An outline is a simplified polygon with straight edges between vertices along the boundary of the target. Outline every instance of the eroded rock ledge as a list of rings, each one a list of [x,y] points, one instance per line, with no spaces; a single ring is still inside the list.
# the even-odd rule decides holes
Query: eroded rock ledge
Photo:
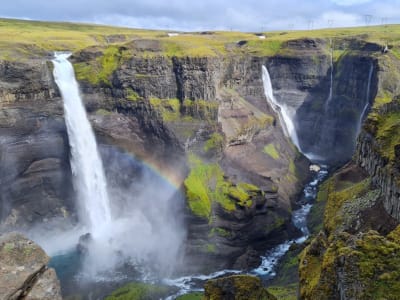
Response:
[[[54,269],[48,267],[49,258],[41,247],[36,244],[32,241],[17,233],[11,233],[0,236],[0,299],[5,300],[23,299],[28,300],[61,300],[60,284],[55,273]]]

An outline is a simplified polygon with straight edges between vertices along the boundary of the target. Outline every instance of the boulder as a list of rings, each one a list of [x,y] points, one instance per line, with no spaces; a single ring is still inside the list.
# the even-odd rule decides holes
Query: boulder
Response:
[[[39,300],[57,300],[62,299],[60,289],[60,285],[54,270],[47,267],[49,259],[43,249],[32,241],[17,233],[11,233],[0,236],[0,299],[9,300],[20,299]]]

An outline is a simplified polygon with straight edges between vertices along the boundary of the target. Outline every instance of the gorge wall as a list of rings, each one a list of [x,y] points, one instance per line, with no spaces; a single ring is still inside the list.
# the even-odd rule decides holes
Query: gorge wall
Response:
[[[371,111],[362,128],[357,144],[355,155],[350,163],[335,173],[323,185],[318,196],[318,206],[324,207],[324,213],[322,230],[316,230],[315,235],[300,256],[300,296],[303,300],[324,297],[328,299],[396,299],[399,293],[398,276],[399,260],[393,259],[399,255],[399,186],[399,96],[399,82],[400,66],[398,57],[390,53],[376,57],[378,83],[376,96]]]
[[[73,54],[72,58],[91,122],[102,149],[111,145],[153,164],[175,178],[186,194],[186,219],[188,227],[187,253],[194,259],[205,262],[205,270],[231,267],[248,268],[258,264],[261,252],[299,234],[291,223],[291,210],[305,180],[308,176],[308,162],[284,135],[276,115],[268,105],[264,95],[261,71],[263,65],[268,66],[277,98],[295,110],[295,121],[301,141],[301,150],[320,156],[324,154],[323,162],[336,165],[349,159],[354,148],[354,138],[361,111],[377,92],[376,62],[372,55],[377,50],[376,46],[361,42],[352,45],[343,39],[338,46],[339,54],[334,60],[333,98],[328,110],[324,111],[329,91],[330,57],[328,43],[324,40],[302,39],[285,43],[279,53],[273,56],[229,55],[222,57],[165,57],[157,40],[139,39],[119,45],[87,48]],[[56,217],[63,220],[76,221],[75,202],[71,181],[68,145],[60,97],[51,74],[51,65],[47,60],[29,59],[21,62],[3,61],[0,65],[1,104],[0,132],[2,137],[0,147],[1,226],[3,230],[17,227],[28,228],[34,224],[48,222]],[[369,98],[367,89],[371,64],[374,68]],[[107,165],[113,162],[105,160],[106,177]]]

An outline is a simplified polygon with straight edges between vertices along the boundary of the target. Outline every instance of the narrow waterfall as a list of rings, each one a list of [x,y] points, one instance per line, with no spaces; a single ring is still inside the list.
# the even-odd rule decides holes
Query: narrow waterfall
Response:
[[[273,110],[278,114],[279,120],[286,136],[290,137],[293,143],[299,149],[300,153],[301,151],[298,138],[295,125],[293,121],[293,113],[291,113],[286,104],[280,104],[275,98],[273,94],[273,90],[271,81],[269,73],[266,67],[262,65],[262,77],[265,95]]]
[[[328,111],[329,105],[332,99],[333,95],[333,68],[334,70],[333,61],[333,47],[332,40],[330,40],[330,87],[329,94],[327,100],[325,104],[325,112]]]
[[[80,216],[82,221],[95,239],[100,235],[100,228],[111,222],[111,213],[102,161],[99,155],[95,138],[79,93],[79,88],[75,78],[73,66],[68,60],[70,54],[64,53],[56,53],[53,60],[55,81],[58,86],[62,96],[64,103],[65,118],[71,151],[71,166],[74,179],[74,187],[79,198],[79,204],[82,211]]]
[[[369,106],[370,98],[370,93],[371,83],[373,72],[373,64],[371,63],[369,72],[367,85],[366,94],[365,104],[362,111],[361,111],[359,119],[357,126],[356,134],[356,138],[358,136],[361,130],[363,120],[365,116],[365,114]]]

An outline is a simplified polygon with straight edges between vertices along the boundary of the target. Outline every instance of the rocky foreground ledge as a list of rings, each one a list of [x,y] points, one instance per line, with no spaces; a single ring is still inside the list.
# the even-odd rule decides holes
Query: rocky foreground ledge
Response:
[[[32,241],[17,233],[9,233],[4,235],[0,236],[0,300],[12,300],[16,299],[35,300],[61,300],[60,284],[54,269],[48,267],[49,258],[41,247],[36,244]]]

